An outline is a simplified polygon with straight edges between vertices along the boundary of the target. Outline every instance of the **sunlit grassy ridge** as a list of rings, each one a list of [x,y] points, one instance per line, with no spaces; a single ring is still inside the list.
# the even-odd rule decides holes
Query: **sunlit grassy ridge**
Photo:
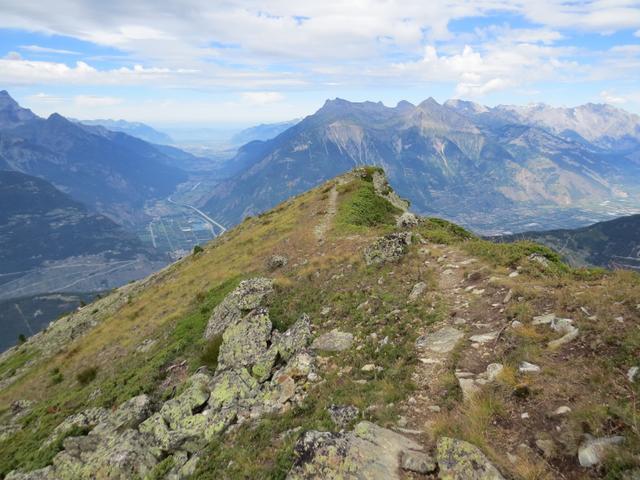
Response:
[[[468,270],[486,268],[485,277],[495,276],[500,287],[513,289],[516,300],[505,308],[505,321],[518,320],[526,324],[520,329],[503,333],[506,348],[499,350],[499,359],[506,367],[497,384],[485,390],[476,403],[464,405],[453,372],[465,358],[467,344],[461,345],[434,383],[442,386],[442,417],[423,436],[426,443],[439,431],[473,441],[514,478],[553,478],[553,469],[542,462],[511,464],[505,457],[507,439],[514,437],[526,442],[524,426],[511,420],[519,400],[512,394],[517,382],[517,366],[523,359],[541,364],[552,374],[529,382],[539,409],[549,408],[570,398],[575,409],[568,421],[570,441],[578,443],[586,424],[593,434],[625,433],[625,454],[607,464],[607,476],[634,464],[631,454],[638,445],[638,408],[632,401],[640,392],[620,378],[640,355],[636,305],[640,303],[640,279],[633,273],[569,269],[552,250],[532,243],[496,244],[478,238],[457,225],[435,218],[422,221],[407,255],[397,263],[367,267],[361,252],[376,237],[395,229],[396,208],[374,193],[369,171],[330,182],[258,216],[250,218],[200,252],[182,260],[131,291],[129,301],[51,359],[24,348],[0,364],[1,373],[35,360],[28,373],[0,393],[0,408],[6,410],[13,400],[28,399],[39,401],[32,412],[23,419],[25,428],[0,444],[0,476],[15,468],[32,469],[47,465],[61,448],[61,438],[44,450],[39,447],[56,425],[69,415],[93,406],[113,407],[138,394],[146,393],[159,401],[179,392],[184,379],[202,365],[215,367],[219,338],[206,342],[201,338],[211,311],[242,279],[262,274],[274,278],[275,293],[269,300],[270,317],[275,327],[283,332],[304,312],[310,316],[315,334],[337,328],[355,334],[355,348],[320,358],[322,382],[310,387],[305,402],[281,415],[268,416],[254,424],[246,424],[208,445],[195,478],[284,478],[294,459],[293,446],[302,431],[309,429],[335,430],[325,408],[332,404],[351,404],[360,408],[361,417],[385,426],[395,425],[405,399],[418,393],[411,374],[420,368],[414,345],[419,330],[434,328],[449,318],[454,306],[440,291],[435,259],[449,247],[480,261]],[[525,325],[544,310],[575,318],[582,332],[579,349],[565,354],[546,351],[547,332]],[[314,233],[315,226],[327,215],[327,203],[332,189],[338,190],[336,213],[325,241],[319,242]],[[270,272],[265,261],[275,253],[288,255],[288,267]],[[416,302],[407,302],[407,296],[417,282],[427,283],[427,293]],[[95,376],[82,385],[77,376],[88,368],[95,369]],[[165,461],[155,469],[156,479],[172,466]],[[549,262],[547,269],[529,257],[539,254]],[[521,270],[517,281],[506,275],[518,266]],[[380,369],[362,372],[362,366],[373,363]],[[487,314],[478,303],[478,319]],[[581,307],[598,319],[589,321]],[[618,315],[626,318],[623,323],[610,320]],[[168,366],[183,365],[169,373]],[[139,351],[146,340],[150,347]]]

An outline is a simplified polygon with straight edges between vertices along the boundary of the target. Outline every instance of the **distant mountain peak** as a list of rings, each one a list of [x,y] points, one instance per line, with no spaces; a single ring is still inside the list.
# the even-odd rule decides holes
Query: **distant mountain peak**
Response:
[[[21,124],[28,121],[38,118],[31,110],[21,107],[11,96],[5,89],[0,92],[0,128],[10,128]]]

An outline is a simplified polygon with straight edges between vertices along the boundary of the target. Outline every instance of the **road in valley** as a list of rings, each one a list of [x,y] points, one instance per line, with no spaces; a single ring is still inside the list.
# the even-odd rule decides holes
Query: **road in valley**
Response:
[[[173,204],[184,208],[188,208],[194,211],[201,217],[206,221],[213,226],[216,226],[221,229],[221,233],[226,232],[226,228],[222,225],[214,220],[199,209],[194,206],[174,201],[171,197],[168,197],[168,202]]]

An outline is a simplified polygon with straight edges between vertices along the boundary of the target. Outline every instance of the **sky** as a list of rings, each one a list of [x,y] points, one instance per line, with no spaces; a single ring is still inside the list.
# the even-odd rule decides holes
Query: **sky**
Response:
[[[293,119],[315,112],[327,98],[380,101],[392,106],[402,99],[417,103],[431,96],[441,102],[452,97],[471,100],[488,105],[543,103],[572,106],[589,102],[608,103],[640,114],[640,1],[616,0],[403,0],[213,0],[112,0],[106,1],[48,0],[0,0],[0,89],[7,89],[21,104],[44,116],[57,112],[78,119],[114,118],[160,125],[244,125]]]

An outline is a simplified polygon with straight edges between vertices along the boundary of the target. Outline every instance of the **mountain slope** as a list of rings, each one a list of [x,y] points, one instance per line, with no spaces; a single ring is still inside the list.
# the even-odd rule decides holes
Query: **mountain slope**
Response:
[[[572,108],[562,107],[554,107],[542,104],[524,106],[500,105],[494,108],[487,107],[466,101],[450,100],[445,105],[471,116],[486,124],[521,124],[543,128],[555,134],[572,140],[589,142],[598,147],[618,151],[628,151],[637,149],[640,144],[640,116],[625,111],[607,104],[595,104],[591,103]]]
[[[52,292],[95,292],[107,290],[127,282],[147,275],[164,264],[165,259],[147,249],[139,239],[103,215],[89,213],[84,206],[41,179],[17,172],[0,171],[0,290],[0,301],[16,300],[3,303],[1,316],[10,317],[21,324],[21,333],[29,333],[24,327],[22,316],[9,315],[9,310],[32,310],[38,319],[31,328],[34,332],[38,330],[36,322],[40,327],[54,319],[57,308],[48,307],[48,313],[37,314],[37,308],[25,308],[25,301],[16,299]],[[5,347],[14,343],[18,336],[11,334],[13,327],[3,322],[0,346]],[[69,300],[62,298],[62,303],[69,304]]]
[[[594,224],[583,228],[556,230],[536,232],[526,232],[513,236],[502,237],[504,240],[511,241],[518,239],[529,239],[548,246],[562,254],[571,265],[582,266],[591,265],[612,268],[640,269],[640,215],[632,215]]]
[[[504,210],[508,209],[520,220],[522,216],[538,214],[538,209],[557,210],[635,194],[640,176],[640,165],[624,155],[604,151],[598,147],[567,140],[535,125],[478,122],[475,107],[468,111],[453,104],[441,105],[431,98],[416,106],[403,102],[392,108],[373,102],[353,103],[337,99],[327,102],[320,110],[268,142],[251,142],[239,151],[236,162],[246,167],[237,176],[219,186],[205,206],[208,211],[233,225],[245,216],[256,214],[286,198],[358,165],[379,165],[387,171],[392,184],[402,196],[409,199],[416,212],[437,214],[456,219],[475,228],[482,228],[488,224],[505,226]]]
[[[568,479],[623,478],[637,469],[640,438],[636,429],[638,384],[628,372],[636,363],[640,347],[634,322],[640,279],[631,272],[600,273],[566,267],[551,250],[531,243],[495,244],[478,239],[461,228],[442,220],[401,217],[401,228],[395,225],[400,211],[387,201],[389,189],[375,169],[362,169],[330,181],[228,231],[199,252],[142,281],[124,287],[52,325],[48,330],[0,357],[0,474],[11,480],[107,478],[277,478],[300,479],[349,478],[355,471],[374,479],[434,477],[473,478],[479,471],[490,472],[491,478]],[[607,458],[592,444],[611,446]]]
[[[130,136],[138,138],[152,144],[170,145],[174,143],[170,136],[163,132],[157,130],[143,123],[137,122],[130,122],[123,120],[100,119],[96,120],[79,120],[78,122],[84,125],[95,126],[101,126],[109,130],[124,133]]]
[[[172,159],[149,144],[124,134],[78,125],[57,114],[44,119],[22,113],[19,117],[12,113],[10,118],[19,119],[6,123],[0,130],[0,169],[17,171],[42,178],[93,210],[109,216],[119,223],[130,225],[145,219],[143,208],[146,201],[169,196],[178,184],[186,179],[186,173],[172,165]],[[3,90],[0,97],[6,111],[23,111]]]

